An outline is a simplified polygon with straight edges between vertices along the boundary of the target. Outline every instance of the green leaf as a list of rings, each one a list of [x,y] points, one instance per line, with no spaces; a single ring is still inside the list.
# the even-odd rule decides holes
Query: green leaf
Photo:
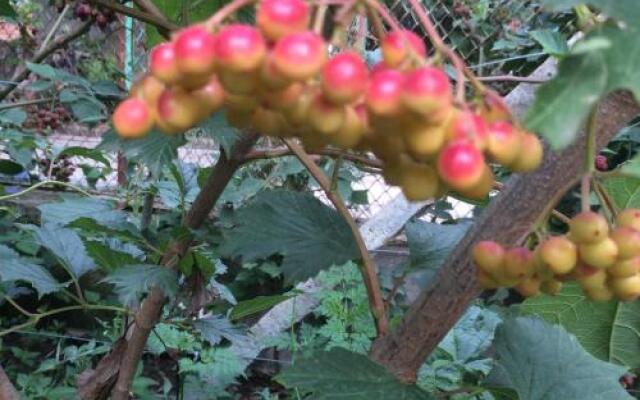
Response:
[[[47,79],[54,80],[58,80],[58,70],[49,65],[45,64],[37,64],[27,61],[26,63],[27,69],[35,74]]]
[[[27,261],[21,258],[15,251],[8,247],[0,244],[0,260],[3,260],[0,264],[0,282],[24,281],[30,283],[37,292],[40,297],[46,294],[55,292],[61,289],[62,285],[45,269],[41,266]]]
[[[195,329],[198,330],[204,339],[214,346],[220,343],[223,338],[233,343],[240,343],[245,342],[247,338],[242,330],[232,324],[228,319],[223,316],[217,316],[213,315],[199,319],[193,323]]]
[[[534,30],[529,33],[532,38],[542,46],[544,52],[557,57],[563,56],[569,53],[569,48],[566,40],[560,32],[549,29],[544,29],[542,30]]]
[[[596,359],[584,350],[575,339],[560,327],[548,324],[541,319],[520,317],[507,320],[496,330],[495,347],[496,355],[494,368],[487,380],[490,386],[510,388],[517,391],[520,399],[537,400],[577,399],[584,400],[633,400],[619,383],[619,378],[626,372],[625,368]]]
[[[11,4],[9,0],[0,0],[0,16],[5,17],[13,18],[17,17],[17,15]]]
[[[230,125],[226,120],[224,111],[217,112],[210,118],[201,124],[201,127],[204,134],[218,142],[226,154],[230,154],[233,145],[240,135],[240,130]]]
[[[127,242],[140,243],[145,241],[134,228],[133,226],[125,223],[119,224],[112,224],[115,226],[120,226],[123,228],[113,228],[100,223],[91,218],[85,217],[79,217],[66,226],[79,229],[88,234],[101,235],[112,238],[116,238]]]
[[[604,14],[610,17],[626,22],[630,25],[638,24],[637,23],[640,19],[640,9],[636,0],[543,0],[542,4],[550,10],[562,10],[582,4],[588,4],[599,9]]]
[[[323,204],[311,194],[283,191],[269,191],[260,193],[253,201],[238,210],[234,216],[235,226],[226,232],[221,252],[230,256],[241,257],[246,262],[279,254],[283,256],[282,269],[287,283],[304,280],[333,265],[341,265],[348,261],[359,257],[359,252],[348,226],[335,210]]]
[[[607,178],[604,182],[604,186],[607,192],[615,204],[619,209],[634,208],[640,208],[640,179],[625,177],[614,177],[612,178]]]
[[[25,122],[27,118],[27,114],[22,108],[16,107],[17,108],[12,108],[0,111],[0,123],[10,124],[12,125],[21,126]]]
[[[108,246],[100,242],[94,241],[86,241],[85,243],[86,250],[89,256],[93,259],[97,266],[107,270],[115,270],[125,266],[135,264],[140,261],[128,253],[112,249]]]
[[[406,400],[417,399],[428,400],[434,398],[414,385],[405,385],[399,382],[381,366],[375,363],[364,355],[336,347],[329,351],[320,351],[306,357],[297,358],[295,364],[287,367],[277,376],[277,380],[289,388],[298,388],[313,393],[311,398],[315,399],[376,400]]]
[[[424,269],[437,270],[465,233],[469,226],[467,223],[463,223],[452,225],[445,225],[420,221],[409,222],[405,227],[410,254],[410,268],[415,269]]]
[[[526,115],[525,122],[528,129],[539,132],[550,144],[553,149],[561,149],[573,142],[587,116],[596,103],[611,92],[620,89],[632,90],[636,98],[640,98],[640,71],[637,67],[640,63],[640,43],[636,39],[639,33],[637,29],[622,29],[612,26],[604,26],[590,33],[584,40],[611,44],[607,46],[596,46],[589,51],[569,55],[561,61],[555,78],[541,86],[537,93],[536,100]]]
[[[141,296],[155,286],[162,290],[166,296],[171,296],[175,294],[178,288],[177,281],[177,276],[174,271],[166,267],[155,265],[130,265],[121,268],[108,275],[101,281],[114,285],[116,293],[123,304],[129,305],[137,303]]]
[[[77,100],[70,103],[71,110],[74,116],[79,122],[86,123],[92,123],[102,121],[106,119],[105,109],[104,105],[94,98],[87,96],[80,96]]]
[[[106,158],[102,152],[91,148],[87,148],[83,147],[74,146],[72,147],[68,147],[61,151],[59,155],[77,156],[91,159],[97,162],[104,164],[105,166],[109,166],[110,164],[109,160]]]
[[[293,296],[281,295],[274,295],[272,296],[260,296],[247,300],[239,302],[232,310],[229,317],[232,320],[238,320],[246,317],[266,310],[292,297]]]
[[[12,175],[16,175],[21,173],[24,171],[24,167],[21,165],[17,163],[10,160],[2,159],[0,159],[0,174]]]
[[[637,156],[632,159],[620,165],[620,172],[627,177],[632,178],[640,179],[640,156]]]
[[[564,285],[561,292],[555,296],[543,295],[529,298],[523,304],[521,309],[524,313],[537,315],[549,322],[558,324],[575,336],[584,348],[596,357],[602,360],[619,364],[632,368],[640,368],[640,302],[623,303],[615,301],[603,302],[594,302],[585,297],[580,287],[576,284]]]
[[[54,225],[46,224],[35,230],[36,238],[39,244],[51,251],[67,268],[77,278],[96,268],[94,261],[87,255],[83,242],[74,230]]]
[[[98,222],[112,227],[125,225],[127,216],[123,211],[116,210],[114,202],[92,198],[73,196],[64,196],[61,202],[53,203],[49,203],[37,206],[41,213],[41,220],[43,224],[53,224],[66,225],[75,220],[82,217],[87,217],[95,220]]]

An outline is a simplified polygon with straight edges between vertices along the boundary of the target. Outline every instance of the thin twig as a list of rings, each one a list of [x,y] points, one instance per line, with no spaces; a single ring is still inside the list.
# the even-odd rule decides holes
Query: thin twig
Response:
[[[541,84],[545,83],[549,81],[549,79],[542,79],[538,78],[528,77],[509,75],[497,75],[493,76],[476,77],[478,81],[487,82],[516,82],[520,83]]]
[[[57,18],[54,24],[47,34],[47,35],[39,47],[38,51],[41,51],[48,46],[49,43],[59,28],[63,20],[71,6],[71,3],[66,3],[62,11]]]
[[[591,174],[585,174],[581,180],[581,210],[584,212],[591,210],[590,203],[590,192]]]
[[[31,105],[41,104],[50,102],[54,100],[53,98],[45,98],[43,99],[38,99],[12,103],[6,103],[0,104],[0,110],[3,110],[15,108]]]
[[[552,216],[553,216],[566,224],[569,224],[571,220],[569,217],[559,211],[555,209],[554,208],[551,212]]]
[[[316,13],[314,17],[313,30],[317,35],[322,35],[323,28],[326,15],[328,9],[328,5],[324,4],[320,4],[316,9]]]
[[[285,143],[307,169],[318,183],[325,193],[327,197],[332,203],[348,225],[356,242],[362,258],[362,266],[361,270],[367,293],[372,314],[376,322],[376,326],[378,337],[386,336],[388,329],[388,322],[385,307],[375,266],[357,225],[345,204],[337,194],[331,191],[330,182],[321,170],[299,144],[290,139],[283,139]]]
[[[311,155],[335,157],[341,157],[344,159],[355,163],[359,163],[373,168],[380,169],[383,165],[381,161],[377,159],[367,158],[369,157],[346,152],[336,149],[327,148],[320,151],[312,153]],[[293,155],[292,151],[287,148],[276,148],[278,149],[258,150],[252,151],[245,157],[244,162],[247,162],[264,159],[276,158]]]
[[[106,0],[91,0],[91,2],[100,6],[118,13],[124,15],[128,16],[167,31],[173,31],[179,28],[179,26],[166,19],[159,18],[153,14],[141,11],[134,8],[128,7],[112,1]]]

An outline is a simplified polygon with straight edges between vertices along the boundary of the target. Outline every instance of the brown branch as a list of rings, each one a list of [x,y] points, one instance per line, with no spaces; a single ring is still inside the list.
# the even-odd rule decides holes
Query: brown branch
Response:
[[[141,11],[134,8],[128,7],[112,1],[106,0],[90,0],[92,3],[108,9],[120,14],[125,15],[152,25],[159,29],[163,36],[168,37],[168,33],[179,28],[179,26],[164,18],[160,18],[150,12]]]
[[[308,153],[311,155],[335,157],[341,157],[346,160],[365,165],[374,168],[380,169],[383,165],[381,160],[369,158],[365,156],[349,153],[336,149],[327,148],[320,151],[312,153]],[[277,149],[255,150],[247,154],[244,160],[246,162],[265,159],[277,158],[287,156],[294,155],[292,151],[287,148],[275,148]]]
[[[10,380],[1,366],[0,367],[0,399],[5,400],[20,400],[20,396],[15,387]]]
[[[371,311],[376,322],[376,326],[378,337],[386,335],[388,328],[388,322],[386,312],[375,265],[370,255],[357,225],[346,206],[338,194],[331,191],[331,185],[329,181],[322,171],[300,145],[291,139],[283,139],[285,143],[307,169],[315,179],[323,190],[328,198],[336,208],[348,225],[359,249],[362,259],[362,266],[361,271],[367,292]]]
[[[582,172],[585,147],[584,134],[576,143],[565,150],[557,153],[547,152],[541,168],[527,175],[515,175],[508,181],[505,189],[494,199],[451,254],[431,284],[411,306],[398,326],[391,334],[375,341],[370,356],[404,382],[415,382],[417,371],[428,356],[457,321],[480,292],[477,286],[475,269],[469,257],[472,246],[480,240],[491,239],[508,246],[513,245],[548,208],[549,203],[561,192],[567,190],[577,183]],[[606,98],[599,107],[598,148],[602,148],[612,137],[640,112],[640,107],[628,93],[616,93]]]
[[[76,39],[88,31],[94,21],[93,19],[89,19],[89,20],[79,25],[66,35],[60,36],[54,40],[45,48],[37,52],[30,61],[32,63],[40,63],[55,51],[65,46],[72,41]],[[27,69],[26,64],[17,68],[12,76],[9,80],[15,83],[15,84],[10,85],[0,91],[0,101],[4,100],[18,85],[28,77],[30,71]]]
[[[135,316],[135,322],[119,365],[115,371],[118,375],[112,395],[112,400],[124,400],[129,398],[129,392],[135,372],[150,333],[159,318],[166,299],[161,289],[153,287],[147,296]],[[218,199],[238,168],[242,165],[246,153],[251,149],[258,137],[256,133],[248,133],[237,141],[230,155],[222,152],[221,157],[189,211],[183,219],[183,225],[191,230],[198,229],[206,220]],[[187,237],[174,240],[169,244],[160,264],[169,268],[175,269],[191,243],[191,238]],[[104,382],[112,382],[103,376],[96,375],[88,379],[89,384],[97,381]],[[95,370],[100,370],[101,364],[108,362],[103,359]],[[115,369],[101,368],[113,374]],[[82,400],[94,399],[89,396]]]

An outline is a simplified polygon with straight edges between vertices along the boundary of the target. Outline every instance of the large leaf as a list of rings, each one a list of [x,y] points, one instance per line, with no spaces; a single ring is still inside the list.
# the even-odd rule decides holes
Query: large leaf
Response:
[[[85,244],[86,250],[89,256],[93,259],[97,266],[107,270],[115,270],[125,266],[135,264],[139,262],[134,256],[126,252],[115,250],[100,242],[96,241],[86,241]]]
[[[620,209],[633,208],[640,208],[640,179],[627,177],[615,177],[606,179],[604,183],[605,188],[617,207]]]
[[[241,329],[231,323],[228,319],[223,316],[218,316],[212,315],[199,319],[193,323],[195,328],[199,331],[203,338],[212,345],[216,345],[220,343],[223,338],[233,343],[241,343],[247,340],[247,338]]]
[[[632,399],[619,383],[619,378],[626,372],[625,368],[596,359],[584,350],[575,338],[558,326],[550,325],[540,319],[519,317],[507,320],[496,330],[495,347],[496,353],[494,369],[488,378],[489,385],[514,389],[518,394],[520,399],[537,400],[577,399],[584,400],[628,400]]]
[[[230,314],[230,320],[237,320],[266,310],[292,297],[291,296],[283,295],[274,295],[272,296],[259,296],[248,300],[242,301],[235,305]]]
[[[44,224],[53,224],[66,225],[79,218],[86,217],[93,219],[98,222],[111,226],[123,226],[126,222],[126,213],[115,209],[115,203],[104,200],[92,198],[72,196],[64,196],[61,202],[53,203],[49,203],[37,206],[41,213],[41,222]]]
[[[7,124],[11,124],[14,125],[19,126],[23,124],[27,118],[26,112],[21,108],[11,108],[0,111],[0,122]]]
[[[359,253],[348,226],[335,210],[323,204],[311,194],[282,191],[270,191],[259,194],[252,202],[238,210],[234,218],[236,225],[225,233],[225,239],[222,249],[223,253],[230,256],[242,257],[244,261],[251,261],[277,254],[283,255],[282,267],[285,278],[288,282],[304,280],[333,265],[341,265],[348,261],[359,257]]]
[[[131,265],[120,268],[103,279],[103,282],[109,283],[114,285],[116,293],[123,304],[131,305],[136,303],[144,293],[148,292],[154,286],[159,288],[168,296],[174,295],[177,290],[177,276],[174,271],[166,267],[155,265]]]
[[[586,3],[598,8],[601,12],[610,17],[624,21],[631,25],[637,24],[640,19],[640,9],[637,0],[543,0],[542,2],[544,6],[552,10],[563,10],[577,5]]]
[[[622,29],[611,26],[605,26],[589,34],[583,41],[600,44],[587,50],[573,53],[562,60],[559,67],[557,76],[539,89],[534,103],[528,112],[525,121],[528,128],[541,134],[546,138],[554,149],[560,149],[571,143],[576,137],[589,112],[599,100],[612,91],[619,89],[629,89],[640,99],[640,71],[637,67],[640,63],[640,43],[636,39],[639,33],[637,29]]]
[[[48,249],[66,266],[69,272],[73,274],[76,279],[95,268],[95,263],[87,254],[83,243],[79,236],[75,231],[71,229],[49,224],[46,224],[35,230],[36,238],[39,244]]]
[[[201,124],[201,128],[204,134],[219,142],[221,148],[228,154],[230,154],[233,145],[239,137],[241,133],[240,130],[230,125],[226,120],[224,111],[219,111],[212,115],[211,117]]]
[[[393,399],[398,400],[420,399],[425,400],[434,398],[414,385],[404,385],[397,380],[382,367],[363,355],[337,347],[329,351],[320,351],[306,357],[296,359],[296,363],[288,367],[276,378],[289,388],[299,388],[312,393],[312,399],[383,400]]]
[[[615,301],[603,302],[594,302],[585,297],[577,284],[565,286],[557,296],[542,295],[527,299],[522,306],[522,311],[526,313],[535,314],[550,322],[558,324],[576,337],[583,347],[593,355],[603,360],[616,363],[633,368],[640,368],[640,302],[623,303]]]
[[[547,53],[554,56],[564,56],[570,51],[566,40],[560,32],[547,29],[530,31],[530,36],[543,47],[543,50]]]
[[[464,234],[469,227],[469,223],[463,223],[452,225],[445,225],[420,221],[415,221],[407,224],[405,228],[408,244],[410,251],[410,267],[416,269],[424,269],[437,270]]]
[[[24,281],[30,283],[37,292],[39,296],[58,291],[62,286],[48,271],[41,266],[25,260],[20,257],[15,251],[8,247],[0,244],[0,282]]]

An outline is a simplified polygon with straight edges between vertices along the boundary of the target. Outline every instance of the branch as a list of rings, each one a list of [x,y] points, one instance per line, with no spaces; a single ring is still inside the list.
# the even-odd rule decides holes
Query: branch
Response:
[[[57,38],[45,48],[36,52],[36,53],[30,61],[32,63],[40,63],[55,51],[65,46],[69,43],[87,32],[95,20],[92,18],[78,26],[66,35],[61,36]],[[29,75],[29,71],[26,67],[26,65],[20,65],[9,80],[10,81],[19,83],[26,79]],[[0,91],[0,101],[4,100],[19,84],[12,84],[1,90]]]
[[[476,77],[478,81],[487,82],[516,82],[520,83],[541,84],[545,83],[549,81],[549,79],[542,78],[530,77],[531,76],[526,77],[510,75],[497,75],[493,76]]]
[[[0,399],[5,400],[20,400],[19,394],[1,366],[0,367]]]
[[[119,374],[112,395],[112,400],[128,400],[130,387],[149,335],[159,318],[166,299],[161,289],[154,287],[149,293],[136,314],[132,330],[118,368],[104,368],[104,364],[108,363],[109,359],[103,358],[96,369]],[[237,141],[229,157],[223,151],[221,156],[208,179],[183,221],[183,226],[191,230],[196,230],[204,223],[218,199],[238,168],[242,165],[245,154],[251,149],[258,137],[256,133],[248,133]],[[175,270],[191,243],[191,237],[174,240],[168,247],[159,264]],[[97,382],[111,383],[108,377],[96,375],[87,379],[87,386]],[[83,400],[94,399],[86,396]],[[78,388],[81,393],[83,388]]]
[[[128,7],[112,1],[106,0],[91,0],[92,3],[113,11],[123,15],[129,16],[133,18],[150,24],[159,29],[161,34],[166,38],[168,37],[168,32],[173,31],[179,28],[179,26],[169,21],[166,17],[162,18],[150,12],[141,11],[134,8]]]
[[[325,175],[304,150],[301,146],[294,141],[289,139],[284,139],[284,142],[308,170],[319,184],[329,199],[347,223],[350,229],[358,247],[362,258],[362,266],[361,271],[367,292],[371,311],[376,322],[376,326],[378,337],[386,335],[388,328],[388,322],[384,303],[381,292],[376,269],[359,229],[346,206],[340,197],[332,191],[330,183]]]
[[[365,156],[349,153],[336,149],[327,148],[320,151],[308,154],[313,156],[317,155],[318,156],[341,157],[346,160],[366,165],[367,166],[380,169],[383,165],[381,160],[369,158]],[[255,150],[247,154],[243,162],[248,162],[258,160],[276,158],[293,155],[295,154],[288,148],[274,148],[276,149]]]
[[[385,367],[402,381],[414,382],[419,368],[480,292],[477,286],[475,268],[469,256],[473,245],[481,240],[491,239],[508,246],[514,244],[546,210],[548,205],[558,193],[567,190],[577,183],[582,172],[585,147],[584,134],[574,145],[559,153],[546,152],[542,166],[534,172],[526,175],[514,175],[507,183],[504,190],[491,203],[460,242],[439,271],[433,282],[412,305],[398,326],[391,334],[375,341],[370,354],[371,358]],[[640,107],[628,93],[617,93],[605,98],[598,110],[598,148],[602,148],[612,137],[640,112]]]

